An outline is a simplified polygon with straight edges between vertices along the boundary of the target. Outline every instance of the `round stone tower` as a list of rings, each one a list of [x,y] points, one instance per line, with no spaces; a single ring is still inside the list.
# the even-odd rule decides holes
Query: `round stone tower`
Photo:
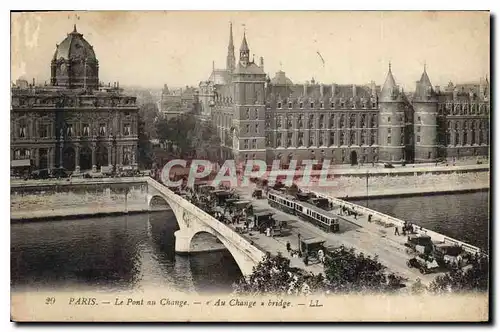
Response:
[[[415,154],[415,162],[420,163],[435,162],[437,158],[438,147],[437,144],[437,113],[438,101],[437,96],[432,86],[425,67],[419,82],[417,80],[416,88],[412,104],[413,104],[414,114],[414,132]]]
[[[385,162],[400,163],[404,161],[405,139],[404,141],[405,115],[405,105],[403,96],[395,82],[392,72],[390,63],[389,70],[384,85],[380,94],[379,103],[378,128],[378,139],[379,147],[378,162]]]

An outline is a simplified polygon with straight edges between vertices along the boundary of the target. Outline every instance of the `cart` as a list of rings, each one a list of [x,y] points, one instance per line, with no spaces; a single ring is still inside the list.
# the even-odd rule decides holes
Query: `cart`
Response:
[[[320,249],[324,251],[324,244],[326,241],[320,238],[313,238],[303,239],[299,237],[299,251],[302,255],[304,257],[312,258],[316,258],[317,260],[317,254]]]

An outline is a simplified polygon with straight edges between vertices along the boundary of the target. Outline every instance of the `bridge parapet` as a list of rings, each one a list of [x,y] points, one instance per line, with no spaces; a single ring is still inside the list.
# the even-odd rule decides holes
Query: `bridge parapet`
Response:
[[[331,202],[336,205],[344,206],[348,208],[353,209],[363,215],[367,215],[371,214],[373,219],[378,219],[386,223],[391,223],[399,227],[403,227],[406,221],[385,214],[369,208],[331,196],[323,193],[302,189],[305,192],[313,193],[319,197],[328,199]],[[462,247],[467,252],[472,254],[481,253],[481,249],[464,242],[451,238],[439,233],[419,226],[417,230],[417,234],[427,235],[431,237],[432,241],[437,242],[443,242],[453,244]]]
[[[224,224],[182,197],[174,193],[166,187],[151,178],[147,178],[148,187],[155,189],[148,194],[153,195],[160,194],[168,203],[171,207],[179,224],[180,230],[176,232],[176,252],[181,253],[188,253],[190,250],[190,242],[195,235],[200,232],[207,232],[217,237],[231,253],[240,268],[243,275],[247,275],[252,273],[254,267],[265,257],[265,253],[253,245],[246,239]]]

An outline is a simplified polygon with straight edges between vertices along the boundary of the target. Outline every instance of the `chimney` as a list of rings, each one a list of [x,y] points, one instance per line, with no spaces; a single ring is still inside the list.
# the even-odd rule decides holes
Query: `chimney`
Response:
[[[263,57],[260,57],[260,66],[263,71],[264,71],[264,61]]]
[[[458,96],[458,89],[455,87],[453,91],[453,99],[456,100]]]
[[[309,82],[307,80],[304,84],[303,89],[304,87],[303,93],[305,97],[307,94],[308,86]]]
[[[320,87],[320,94],[322,98],[324,95],[324,86],[321,82]]]
[[[119,81],[117,81],[117,87],[119,90]]]
[[[356,85],[354,83],[352,86],[352,91],[353,97],[356,97],[357,95]]]
[[[335,96],[336,90],[336,84],[334,83],[333,82],[331,86],[332,88],[332,97]]]
[[[35,86],[35,78],[33,78],[32,81],[33,82],[32,85]]]
[[[485,93],[485,82],[483,78],[480,79],[479,95],[482,97],[484,97]]]

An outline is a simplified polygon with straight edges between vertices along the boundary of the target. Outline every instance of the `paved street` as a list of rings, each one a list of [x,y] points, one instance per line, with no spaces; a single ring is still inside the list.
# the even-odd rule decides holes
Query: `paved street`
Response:
[[[245,199],[252,200],[255,211],[269,210],[276,213],[275,217],[284,220],[289,220],[289,232],[282,236],[271,238],[257,232],[243,235],[250,239],[261,249],[275,254],[279,252],[291,260],[291,265],[316,273],[323,273],[323,266],[319,263],[306,266],[301,259],[291,257],[286,250],[286,244],[288,240],[293,249],[298,249],[298,234],[300,233],[303,239],[318,237],[324,239],[327,247],[331,247],[343,245],[354,248],[358,251],[372,256],[377,255],[381,263],[387,266],[389,270],[408,279],[409,286],[419,278],[425,284],[430,283],[439,273],[423,275],[416,269],[410,269],[406,266],[406,262],[411,256],[406,253],[404,245],[407,237],[394,235],[394,228],[385,228],[373,223],[368,223],[367,216],[363,215],[356,218],[343,215],[344,220],[340,225],[340,233],[333,234],[325,232],[308,223],[301,220],[297,216],[290,215],[269,206],[267,199],[253,200],[251,196],[253,187],[239,189],[238,193]]]

